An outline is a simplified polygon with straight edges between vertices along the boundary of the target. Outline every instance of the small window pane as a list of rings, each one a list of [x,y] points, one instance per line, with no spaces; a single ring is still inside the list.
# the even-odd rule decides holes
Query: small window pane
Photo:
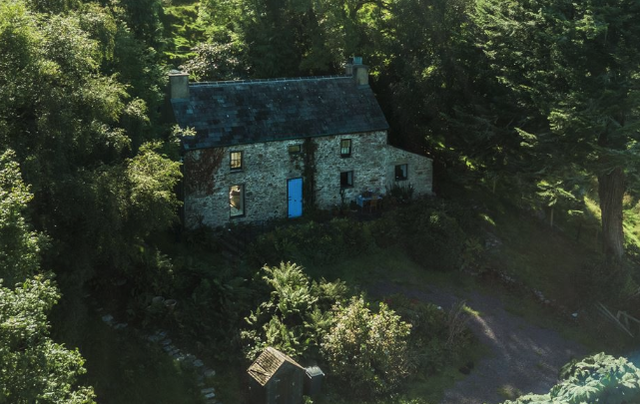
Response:
[[[340,181],[341,187],[342,189],[347,188],[353,187],[353,171],[349,171],[347,172],[341,172],[340,175]]]
[[[395,168],[395,179],[398,180],[407,180],[408,178],[408,166],[407,164],[403,164],[401,165],[396,165]]]
[[[242,152],[231,152],[230,155],[230,169],[233,170],[238,170],[242,169]]]
[[[288,146],[288,152],[291,154],[297,154],[301,152],[301,147],[298,143],[297,145],[292,145]]]
[[[244,216],[244,185],[234,185],[230,187],[229,194],[230,216],[235,217]]]
[[[341,140],[340,149],[340,153],[342,157],[349,157],[351,154],[351,140],[349,139],[343,139],[345,140]]]

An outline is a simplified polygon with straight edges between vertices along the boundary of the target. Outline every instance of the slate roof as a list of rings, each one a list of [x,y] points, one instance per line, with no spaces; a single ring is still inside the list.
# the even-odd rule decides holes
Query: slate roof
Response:
[[[247,371],[251,377],[257,381],[261,386],[265,386],[271,378],[280,369],[283,364],[288,363],[303,370],[305,369],[288,356],[274,348],[268,346],[253,363],[248,369]]]
[[[179,126],[183,128],[190,127],[195,129],[196,137],[184,138],[184,149],[193,149],[322,136],[366,132],[388,129],[388,124],[369,85],[359,86],[351,76],[326,76],[324,77],[189,84],[189,98],[171,100],[175,117]]]

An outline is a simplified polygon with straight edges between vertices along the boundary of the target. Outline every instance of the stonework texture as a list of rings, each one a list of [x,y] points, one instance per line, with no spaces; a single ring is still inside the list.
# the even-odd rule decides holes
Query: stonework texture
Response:
[[[429,158],[408,152],[388,145],[386,131],[373,132],[334,136],[316,137],[305,140],[300,139],[186,151],[184,162],[185,178],[184,211],[186,228],[195,228],[203,225],[211,227],[225,226],[231,223],[258,222],[278,218],[286,218],[288,213],[288,199],[287,180],[301,177],[305,181],[313,180],[315,205],[320,209],[329,209],[355,200],[357,196],[366,191],[384,194],[395,185],[406,187],[413,186],[414,196],[427,195],[432,192],[432,162]],[[242,185],[244,190],[243,215],[231,217],[230,200],[229,195],[231,186]],[[345,188],[341,194],[341,173],[353,171],[353,186]],[[242,152],[242,169],[231,169],[231,152]],[[341,157],[340,148],[342,139],[351,139],[351,152],[349,157]],[[396,180],[396,166],[406,164],[408,169],[406,180]],[[305,152],[313,154],[306,159],[313,161],[313,167],[305,167]],[[300,146],[299,153],[290,153],[290,146]]]

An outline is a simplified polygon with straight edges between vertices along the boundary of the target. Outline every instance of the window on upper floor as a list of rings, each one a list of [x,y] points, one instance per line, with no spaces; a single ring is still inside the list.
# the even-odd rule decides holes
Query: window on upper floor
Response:
[[[341,172],[340,175],[340,183],[341,189],[350,188],[354,186],[353,175],[353,171],[348,171],[346,172]]]
[[[408,178],[408,164],[402,164],[400,165],[396,165],[395,168],[395,180],[407,180]]]
[[[295,144],[293,145],[289,145],[288,148],[288,153],[291,154],[299,154],[301,151],[301,145],[299,144]]]
[[[340,156],[343,157],[349,157],[351,156],[352,148],[352,144],[351,139],[342,139],[340,143]]]
[[[233,171],[242,170],[243,166],[243,152],[239,151],[234,151],[230,152],[230,169]]]

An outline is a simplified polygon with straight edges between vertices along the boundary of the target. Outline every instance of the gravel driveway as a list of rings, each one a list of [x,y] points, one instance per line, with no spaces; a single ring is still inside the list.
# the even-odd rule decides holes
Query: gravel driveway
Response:
[[[481,343],[490,348],[491,354],[479,361],[469,375],[456,383],[454,387],[446,392],[441,404],[493,404],[503,402],[506,398],[500,391],[519,391],[524,394],[528,393],[545,394],[556,382],[559,369],[574,357],[582,357],[587,353],[586,349],[576,342],[565,339],[556,331],[531,325],[522,318],[506,311],[503,304],[498,298],[474,291],[459,297],[448,291],[422,287],[417,289],[386,284],[379,284],[370,291],[376,295],[382,295],[398,293],[448,308],[463,298],[470,308],[481,313],[479,317],[474,316],[468,324]]]

